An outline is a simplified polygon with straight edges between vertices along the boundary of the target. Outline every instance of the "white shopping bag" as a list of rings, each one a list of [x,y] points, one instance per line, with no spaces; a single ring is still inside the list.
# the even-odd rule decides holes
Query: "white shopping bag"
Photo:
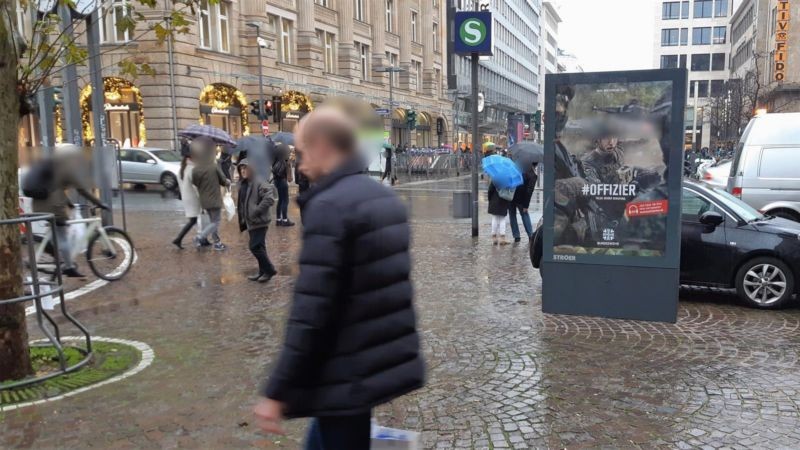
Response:
[[[231,194],[230,189],[228,189],[223,197],[223,203],[226,215],[227,220],[229,221],[233,219],[236,213],[236,206]]]
[[[419,450],[421,446],[419,433],[411,431],[390,428],[377,425],[373,421],[371,432],[371,450]]]

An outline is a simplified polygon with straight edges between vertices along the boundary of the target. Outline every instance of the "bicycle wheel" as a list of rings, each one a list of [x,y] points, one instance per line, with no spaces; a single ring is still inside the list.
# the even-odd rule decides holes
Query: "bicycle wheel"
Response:
[[[56,259],[54,256],[52,241],[48,241],[43,252],[37,261],[37,268],[39,272],[49,275],[54,275],[56,272]],[[21,235],[21,257],[24,269],[30,271],[32,266],[27,245],[27,235]],[[42,235],[33,235],[34,245],[34,251],[38,251],[41,244],[44,239]]]
[[[118,280],[124,276],[130,268],[133,262],[135,250],[131,240],[123,230],[113,227],[103,227],[108,240],[103,238],[102,234],[96,232],[89,242],[86,254],[88,263],[93,273],[98,277],[105,280],[112,281]]]

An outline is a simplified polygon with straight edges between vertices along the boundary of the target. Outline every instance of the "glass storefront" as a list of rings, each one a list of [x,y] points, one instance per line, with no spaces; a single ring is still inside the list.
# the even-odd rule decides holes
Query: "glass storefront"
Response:
[[[221,83],[213,83],[204,88],[200,96],[200,123],[214,126],[227,132],[235,139],[249,134],[247,103],[245,95],[239,90],[232,86]]]
[[[127,80],[117,77],[105,77],[104,82],[104,110],[106,115],[107,131],[107,138],[115,140],[123,147],[139,147],[146,145],[146,132],[143,113],[143,100],[139,89]],[[94,140],[94,119],[91,107],[92,86],[88,85],[82,89],[80,96],[81,115],[84,139],[87,144]]]

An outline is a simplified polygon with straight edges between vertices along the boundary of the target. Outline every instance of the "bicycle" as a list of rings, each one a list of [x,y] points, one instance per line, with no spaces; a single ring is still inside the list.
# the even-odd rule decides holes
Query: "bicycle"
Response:
[[[127,233],[121,229],[111,226],[103,226],[100,216],[69,220],[65,223],[71,226],[85,225],[86,229],[77,241],[71,241],[72,257],[76,257],[79,253],[85,253],[87,262],[92,272],[98,277],[104,280],[113,281],[121,279],[129,270],[133,262],[135,249],[131,240]],[[35,235],[34,238],[37,243],[35,256],[39,270],[48,273],[56,273],[54,253],[52,242],[53,230],[49,229],[44,235]],[[92,217],[99,207],[91,207]]]

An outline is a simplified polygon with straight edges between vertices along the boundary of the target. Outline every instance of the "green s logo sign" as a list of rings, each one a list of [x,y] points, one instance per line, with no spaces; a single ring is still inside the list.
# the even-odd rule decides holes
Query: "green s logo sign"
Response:
[[[476,18],[471,18],[462,22],[459,32],[460,38],[463,43],[469,46],[476,46],[481,44],[487,38],[487,28],[484,22]]]

